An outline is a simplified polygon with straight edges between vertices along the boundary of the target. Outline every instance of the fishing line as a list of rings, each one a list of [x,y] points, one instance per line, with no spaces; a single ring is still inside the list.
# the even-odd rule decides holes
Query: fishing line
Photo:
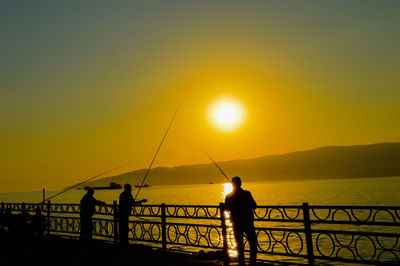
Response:
[[[171,120],[167,128],[166,132],[165,132],[161,141],[157,149],[155,154],[152,159],[148,168],[143,178],[138,190],[134,199],[136,201],[137,198],[141,190],[153,164],[155,160],[168,133],[171,127],[180,108],[183,102],[186,92],[185,90],[185,93],[182,98]]]
[[[126,163],[117,167],[111,169],[103,172],[84,181],[67,188],[60,192],[44,200],[43,203],[64,193],[76,187],[94,179],[103,175],[111,172],[133,163],[134,162],[129,162],[131,163]]]

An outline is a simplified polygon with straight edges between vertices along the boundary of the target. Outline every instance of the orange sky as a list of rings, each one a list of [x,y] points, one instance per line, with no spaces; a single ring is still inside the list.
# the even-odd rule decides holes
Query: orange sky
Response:
[[[363,1],[363,8],[345,1],[324,5],[317,1],[300,4],[252,2],[248,4],[236,2],[194,4],[171,1],[167,4],[128,4],[120,8],[102,1],[98,6],[50,3],[41,7],[5,5],[6,15],[2,17],[5,27],[0,77],[2,81],[0,116],[1,121],[0,191],[20,191],[61,188],[126,162],[135,162],[118,173],[147,167],[185,90],[187,94],[176,120],[154,166],[168,166],[209,162],[201,150],[201,145],[218,160],[245,158],[312,148],[327,145],[345,145],[400,141],[399,88],[399,5],[387,2],[378,6],[372,1]],[[225,95],[239,99],[247,110],[247,119],[237,131],[220,132],[207,119],[207,110],[212,102]]]

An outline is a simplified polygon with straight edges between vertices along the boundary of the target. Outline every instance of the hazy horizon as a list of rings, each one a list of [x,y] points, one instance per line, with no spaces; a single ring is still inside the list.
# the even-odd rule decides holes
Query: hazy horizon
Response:
[[[282,182],[316,180],[329,180],[334,179],[396,177],[400,176],[400,168],[397,163],[400,152],[400,142],[398,143],[378,143],[363,145],[335,146],[324,146],[302,151],[294,151],[282,154],[265,155],[260,157],[236,159],[227,161],[217,161],[218,164],[229,177],[237,175],[242,177],[244,182]],[[147,182],[154,186],[164,186],[206,184],[212,180],[215,184],[227,182],[211,161],[207,163],[171,166],[173,167],[158,166],[151,169]],[[75,188],[82,188],[86,186],[108,186],[111,181],[121,184],[129,183],[135,185],[140,183],[147,169],[147,168],[127,170],[121,174],[116,175],[112,172],[99,176],[96,172],[96,178]],[[59,191],[78,184],[68,184],[68,186],[51,190]],[[373,163],[385,157],[385,162]],[[292,168],[297,170],[287,172],[286,168]],[[90,177],[82,177],[81,182]],[[160,184],[160,178],[165,181]],[[392,169],[387,172],[383,169]],[[188,176],[193,180],[187,180]],[[350,169],[348,163],[352,164]]]

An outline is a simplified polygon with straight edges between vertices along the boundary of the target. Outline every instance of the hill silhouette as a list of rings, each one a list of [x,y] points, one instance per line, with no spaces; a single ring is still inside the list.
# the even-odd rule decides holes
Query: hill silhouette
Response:
[[[374,177],[400,176],[400,143],[378,143],[380,144],[345,146],[328,146],[310,150],[293,152],[279,155],[271,155],[256,158],[217,162],[228,176],[233,176],[237,175],[243,177],[245,181],[265,181],[288,180],[318,179],[339,178]],[[147,179],[149,184],[154,185],[202,184],[212,182],[223,183],[227,180],[221,175],[214,165],[212,163],[206,164],[187,165],[174,167],[158,167],[151,170]],[[105,185],[111,182],[136,184],[140,183],[147,169],[141,169],[115,176],[104,178],[90,182],[89,186]]]

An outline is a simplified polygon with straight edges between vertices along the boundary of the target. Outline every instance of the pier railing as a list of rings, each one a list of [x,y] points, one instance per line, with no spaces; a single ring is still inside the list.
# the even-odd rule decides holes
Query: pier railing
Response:
[[[282,206],[260,206],[254,211],[256,231],[258,239],[258,258],[262,261],[278,261],[290,264],[349,263],[377,265],[392,264],[400,264],[400,207],[388,206],[316,206],[303,203],[302,205]],[[224,204],[214,206],[196,205],[140,205],[133,208],[129,228],[129,241],[145,243],[164,249],[178,249],[182,251],[196,252],[202,249],[221,251],[228,260],[228,254],[234,254],[234,239],[231,225],[224,214]],[[26,209],[33,214],[36,207],[40,205],[47,220],[47,230],[49,234],[57,234],[69,237],[79,237],[80,231],[80,204],[48,204],[43,205],[26,203]],[[97,206],[95,216],[93,217],[94,227],[93,235],[98,238],[117,243],[117,211],[118,207],[115,201],[113,205]],[[5,203],[2,207],[2,212],[9,207],[15,215],[21,211],[21,203]],[[245,249],[249,251],[248,243],[245,239]]]

